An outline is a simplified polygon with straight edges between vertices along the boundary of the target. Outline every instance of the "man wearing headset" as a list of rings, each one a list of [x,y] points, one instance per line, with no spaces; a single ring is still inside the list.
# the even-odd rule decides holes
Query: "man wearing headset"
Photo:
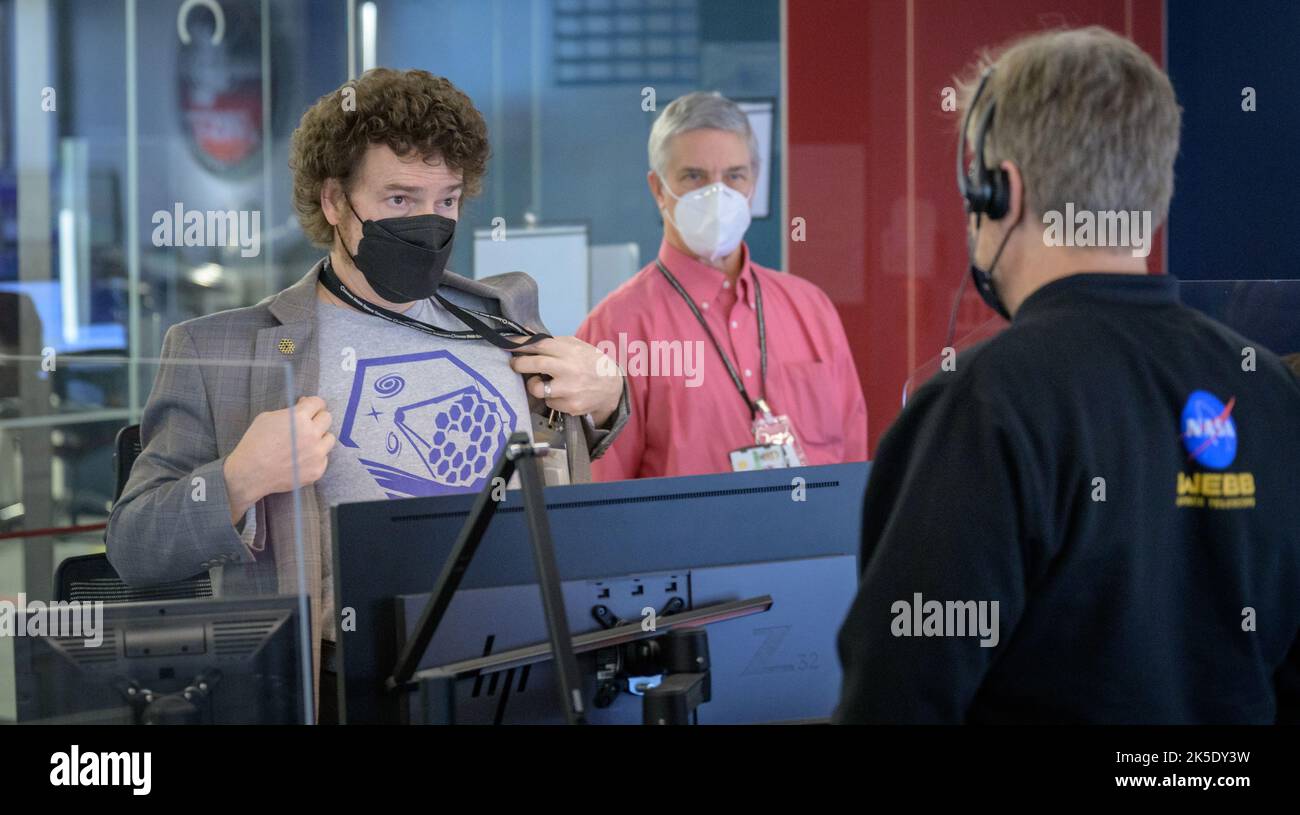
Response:
[[[1179,303],[1176,278],[1149,274],[1135,221],[1158,226],[1168,211],[1181,114],[1168,78],[1134,43],[1096,27],[1038,34],[1016,42],[965,86],[961,165],[968,137],[976,148],[959,181],[970,214],[971,272],[983,299],[1012,324],[993,340],[960,356],[918,392],[882,441],[866,493],[860,590],[838,639],[845,676],[838,722],[1056,722],[1265,723],[1300,719],[1300,406],[1300,384],[1272,353]],[[1255,368],[1241,365],[1248,347],[1258,356]],[[1130,230],[1116,229],[1118,212],[1128,213]]]

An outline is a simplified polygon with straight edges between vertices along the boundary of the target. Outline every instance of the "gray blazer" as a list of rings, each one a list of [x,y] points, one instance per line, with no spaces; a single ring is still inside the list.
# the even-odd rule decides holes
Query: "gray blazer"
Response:
[[[232,524],[223,473],[224,462],[258,413],[286,408],[301,396],[317,393],[319,372],[316,320],[317,278],[323,259],[297,283],[254,306],[221,312],[175,325],[165,335],[161,365],[142,416],[142,451],[108,522],[107,551],[110,562],[127,584],[142,585],[178,580],[209,569],[215,591],[224,596],[298,592],[301,578],[316,614],[321,606],[321,519],[327,509],[313,484],[293,492],[268,495],[256,504],[255,533],[248,544]],[[458,303],[499,314],[541,332],[536,281],[520,271],[475,281],[447,272],[440,293]],[[628,420],[627,388],[608,429],[596,429],[589,417],[564,416],[563,431],[571,482],[590,480],[590,459],[602,455]],[[194,360],[290,362],[294,391],[287,395],[281,365],[184,365]],[[543,402],[530,397],[536,441],[559,441],[541,415],[548,412]],[[301,515],[302,557],[300,562],[294,546],[295,508]],[[313,650],[319,637],[314,623]],[[205,494],[195,487],[201,477]]]

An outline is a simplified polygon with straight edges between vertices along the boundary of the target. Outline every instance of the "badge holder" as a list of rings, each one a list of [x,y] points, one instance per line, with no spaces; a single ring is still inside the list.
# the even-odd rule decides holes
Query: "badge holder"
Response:
[[[757,406],[760,412],[753,421],[752,428],[755,445],[732,451],[730,457],[733,471],[743,471],[805,466],[807,459],[787,415],[774,415],[764,399],[757,399]]]

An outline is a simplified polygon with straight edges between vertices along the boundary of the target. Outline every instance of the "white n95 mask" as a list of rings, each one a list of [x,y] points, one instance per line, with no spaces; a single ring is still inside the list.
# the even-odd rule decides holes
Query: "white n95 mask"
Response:
[[[687,246],[698,256],[714,262],[732,253],[740,244],[751,221],[749,198],[725,184],[718,182],[692,191],[680,197],[674,194],[666,181],[661,177],[661,182],[667,194],[678,201],[669,218]]]

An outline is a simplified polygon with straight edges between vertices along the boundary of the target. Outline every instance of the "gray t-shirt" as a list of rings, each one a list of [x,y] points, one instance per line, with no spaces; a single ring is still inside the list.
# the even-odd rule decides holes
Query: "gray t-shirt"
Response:
[[[329,506],[350,502],[481,491],[509,435],[517,430],[533,435],[523,378],[509,367],[510,353],[481,340],[444,339],[333,303],[317,300],[317,322],[320,367],[318,395],[326,401],[337,443],[330,454],[327,469],[316,487]],[[332,574],[333,560],[328,513],[322,519],[323,638],[334,641],[336,635]],[[435,301],[423,299],[404,313],[413,319],[452,330],[463,330],[467,327]]]

